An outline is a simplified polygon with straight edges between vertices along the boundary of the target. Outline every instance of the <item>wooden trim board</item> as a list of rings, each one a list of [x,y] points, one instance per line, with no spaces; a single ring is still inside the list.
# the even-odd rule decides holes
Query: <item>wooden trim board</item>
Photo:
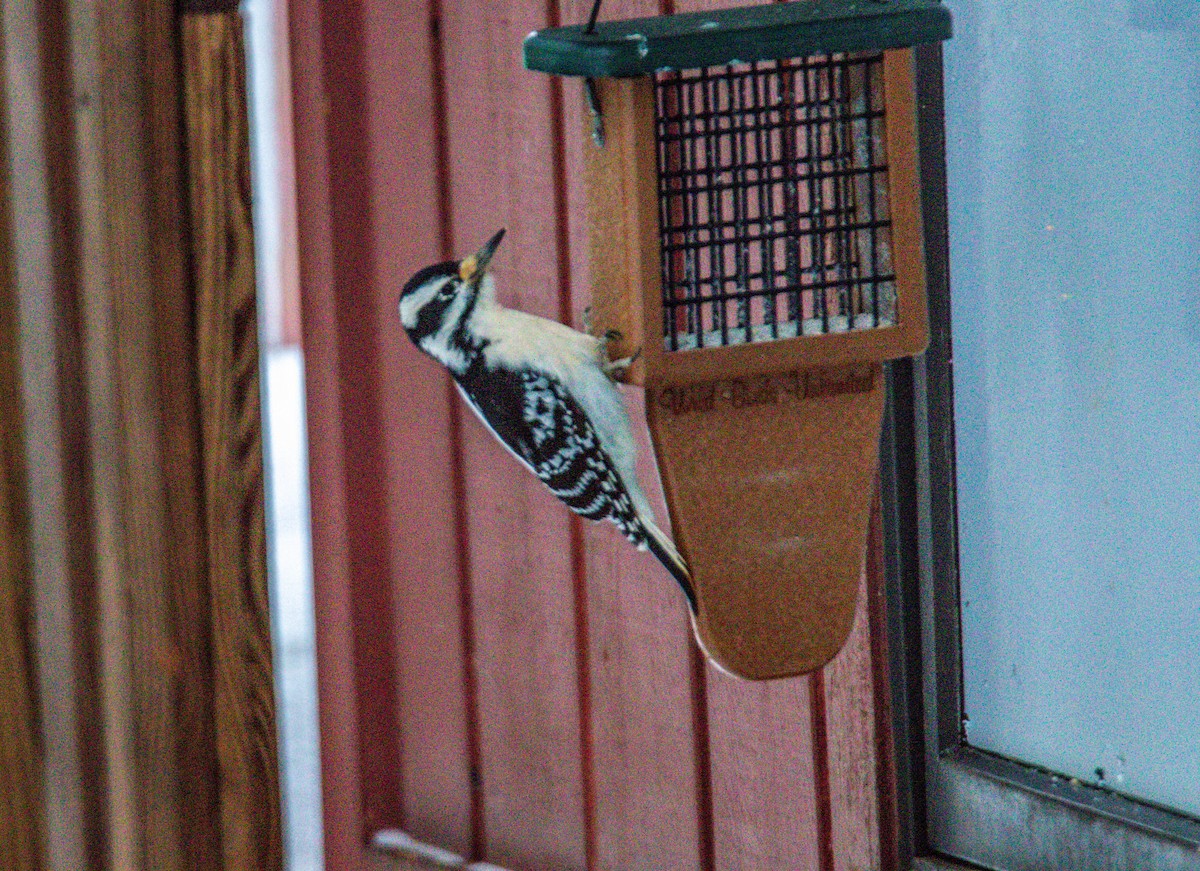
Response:
[[[27,517],[6,513],[29,543],[27,586],[10,615],[26,629],[2,634],[19,641],[39,682],[33,705],[10,705],[6,680],[3,711],[16,713],[45,759],[40,825],[29,801],[4,831],[41,839],[40,860],[48,867],[115,867],[172,871],[280,868],[273,683],[266,601],[252,243],[248,230],[248,174],[239,18],[235,12],[181,23],[173,3],[156,0],[87,4],[40,0],[5,4],[5,50],[19,50],[20,83],[5,88],[6,110],[20,122],[20,190],[5,194],[4,207],[20,210],[16,290],[4,284],[4,305],[20,300],[20,342],[4,326],[3,347],[20,350],[21,390],[4,390],[4,449],[10,457],[14,438],[31,461],[26,482],[6,474],[31,503]],[[0,853],[4,868],[31,866]],[[185,106],[182,57],[190,86]],[[9,776],[28,770],[4,764]]]
[[[36,677],[30,655],[34,650],[32,573],[22,399],[16,249],[8,203],[12,194],[9,177],[10,155],[7,117],[0,111],[0,203],[6,206],[0,210],[0,867],[17,871],[36,871],[43,866],[43,754],[40,743]],[[0,87],[4,81],[3,47],[0,43]]]
[[[249,140],[242,20],[235,8],[231,11],[185,14],[180,23],[192,258],[192,284],[195,297],[197,382],[199,394],[213,661],[213,684],[223,868],[249,871],[283,868],[280,784],[274,710],[274,687],[266,566],[266,540],[254,250],[250,194]]]

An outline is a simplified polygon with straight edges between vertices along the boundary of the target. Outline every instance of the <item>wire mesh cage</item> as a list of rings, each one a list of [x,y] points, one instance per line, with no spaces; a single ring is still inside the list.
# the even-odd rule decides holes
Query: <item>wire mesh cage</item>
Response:
[[[923,351],[927,332],[912,46],[949,37],[950,14],[934,0],[802,0],[792,3],[552,29],[531,34],[524,44],[529,68],[586,79],[585,163],[595,325],[619,333],[613,356],[639,355],[630,378],[647,389],[647,416],[677,543],[690,565],[697,596],[696,632],[710,656],[735,673],[760,679],[812,671],[834,656],[850,630],[863,558],[883,404],[882,361]]]
[[[658,73],[655,80],[664,347],[669,351],[714,347],[896,325],[895,276],[891,268],[882,52],[859,52]]]

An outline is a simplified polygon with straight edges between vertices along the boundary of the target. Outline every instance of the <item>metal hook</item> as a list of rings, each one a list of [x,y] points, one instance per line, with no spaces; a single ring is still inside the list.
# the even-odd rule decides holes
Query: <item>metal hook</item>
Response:
[[[605,144],[605,137],[602,111],[594,80],[590,77],[585,79],[584,85],[588,107],[592,117],[592,138],[596,148],[603,148]],[[592,35],[595,31],[602,0],[594,0],[584,32],[585,35]]]
[[[595,0],[590,12],[588,21],[584,31],[585,35],[589,35],[595,32],[596,25],[602,0]]]
[[[589,77],[584,80],[585,92],[589,110],[592,117],[592,140],[597,148],[605,148],[605,135],[602,109],[597,91],[596,91],[594,79]]]

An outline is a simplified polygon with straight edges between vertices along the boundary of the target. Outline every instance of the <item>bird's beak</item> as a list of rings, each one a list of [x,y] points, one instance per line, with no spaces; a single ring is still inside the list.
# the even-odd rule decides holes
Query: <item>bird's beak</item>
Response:
[[[460,278],[464,281],[474,283],[479,281],[485,273],[488,264],[503,238],[506,231],[502,228],[474,254],[462,260],[460,266]]]

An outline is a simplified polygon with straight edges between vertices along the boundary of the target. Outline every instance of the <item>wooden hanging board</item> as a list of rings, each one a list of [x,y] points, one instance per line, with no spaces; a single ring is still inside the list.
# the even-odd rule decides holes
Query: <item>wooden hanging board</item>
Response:
[[[604,121],[605,145],[599,149],[591,141],[592,120],[584,110],[594,326],[622,334],[609,348],[614,359],[641,351],[628,379],[645,387],[647,416],[677,545],[690,566],[697,595],[696,635],[709,656],[727,671],[754,680],[809,673],[827,663],[843,645],[852,625],[865,553],[873,479],[876,471],[884,399],[882,361],[922,352],[928,337],[917,177],[915,116],[911,50],[884,53],[891,253],[896,289],[895,326],[697,350],[664,350],[661,251],[653,79],[646,77],[595,80]]]
[[[695,622],[696,633],[709,655],[729,671],[748,678],[768,678],[809,672],[825,664],[842,647],[852,624],[865,550],[873,478],[876,469],[883,402],[882,364],[874,363],[723,379],[684,385],[649,384],[647,413],[677,545],[693,569],[699,607]]]

